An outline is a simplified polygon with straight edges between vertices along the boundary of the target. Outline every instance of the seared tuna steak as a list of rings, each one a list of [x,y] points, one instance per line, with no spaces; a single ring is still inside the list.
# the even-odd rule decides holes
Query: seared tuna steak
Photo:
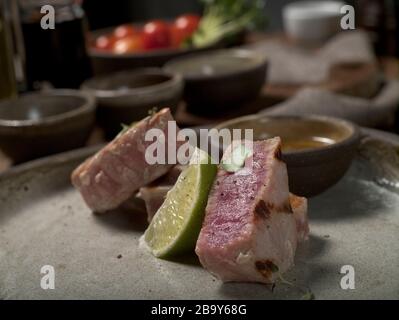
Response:
[[[165,136],[165,149],[167,158],[168,142],[167,136],[168,130],[168,121],[174,121],[169,109],[163,109],[151,117],[148,117],[138,123],[116,138],[94,156],[88,159],[73,172],[71,178],[73,184],[80,192],[88,206],[94,211],[101,212],[116,208],[136,192],[141,187],[153,181],[168,172],[174,166],[166,164],[148,164],[145,158],[145,153],[146,149],[153,141],[145,142],[145,134],[149,129],[156,128],[161,129]],[[176,148],[179,148],[178,142]]]
[[[210,194],[206,210],[206,214],[196,247],[196,252],[203,266],[210,272],[224,281],[235,281],[269,283],[274,283],[279,273],[283,273],[293,264],[297,243],[297,237],[296,224],[289,199],[288,179],[286,165],[281,159],[281,141],[279,137],[264,141],[254,142],[252,155],[246,159],[243,167],[234,172],[227,172],[220,165],[216,179]],[[223,157],[233,152],[229,149]]]

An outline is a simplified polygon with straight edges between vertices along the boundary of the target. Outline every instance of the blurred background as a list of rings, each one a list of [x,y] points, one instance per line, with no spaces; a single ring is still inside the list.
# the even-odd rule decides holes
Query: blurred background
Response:
[[[155,108],[170,106],[180,127],[211,126],[226,120],[249,114],[318,114],[342,117],[360,125],[398,132],[397,120],[399,64],[399,0],[303,1],[271,0],[121,0],[114,2],[94,0],[0,0],[0,151],[8,166],[42,156],[112,139],[121,130],[121,124],[129,124],[144,117]],[[344,31],[339,24],[343,16],[340,10],[347,3],[355,8],[355,30]],[[49,128],[48,121],[56,117],[62,120],[53,128]],[[58,142],[73,134],[75,138],[68,145]],[[29,152],[23,147],[29,143],[36,152]],[[44,9],[50,4],[55,12]]]
[[[190,12],[201,13],[203,9],[203,5],[197,0],[171,0],[167,1],[157,0],[149,0],[145,1],[133,0],[122,0],[118,1],[118,7],[110,7],[107,1],[85,0],[83,5],[88,15],[91,29],[106,27],[131,21],[141,21],[160,17],[165,18],[172,18],[186,12]],[[296,2],[293,0],[269,0],[265,2],[264,14],[268,17],[269,22],[267,29],[273,31],[282,30],[283,26],[281,13],[284,6],[291,2]],[[356,1],[352,0],[345,2],[354,6]],[[112,15],[111,21],[108,15]],[[385,2],[376,0],[376,2]]]

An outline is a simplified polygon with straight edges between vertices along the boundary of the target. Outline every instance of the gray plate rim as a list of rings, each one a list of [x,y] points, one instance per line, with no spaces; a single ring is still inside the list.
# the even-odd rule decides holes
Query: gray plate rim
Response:
[[[93,154],[105,145],[104,144],[96,145],[73,150],[58,154],[45,157],[24,163],[11,168],[1,173],[0,174],[0,181],[2,180],[39,167],[50,164],[61,164],[70,161],[74,159],[88,157]],[[366,128],[362,127],[361,130],[362,134],[374,137],[394,144],[399,146],[399,135],[392,133],[379,130],[375,129]]]

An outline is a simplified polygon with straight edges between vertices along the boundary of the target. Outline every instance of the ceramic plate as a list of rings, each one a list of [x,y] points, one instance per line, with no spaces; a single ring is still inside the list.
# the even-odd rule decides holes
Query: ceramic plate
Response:
[[[339,183],[321,195],[311,199],[309,212],[311,232],[309,241],[300,246],[297,252],[295,267],[283,277],[292,284],[279,283],[274,287],[257,284],[235,283],[222,284],[202,268],[194,256],[185,257],[177,261],[158,260],[138,247],[138,241],[145,228],[145,217],[139,207],[123,209],[104,215],[95,215],[86,207],[77,191],[72,188],[69,178],[71,171],[85,158],[93,153],[95,149],[84,149],[40,160],[15,168],[0,176],[0,299],[221,299],[296,299],[307,298],[311,292],[316,299],[399,299],[399,175],[398,152],[390,143],[399,144],[399,137],[391,135],[368,131],[373,138],[366,138],[350,170]],[[55,271],[55,290],[42,290],[40,283],[43,276],[40,272],[43,265],[52,265]],[[341,268],[346,265],[353,266],[355,273],[355,289],[341,289]]]

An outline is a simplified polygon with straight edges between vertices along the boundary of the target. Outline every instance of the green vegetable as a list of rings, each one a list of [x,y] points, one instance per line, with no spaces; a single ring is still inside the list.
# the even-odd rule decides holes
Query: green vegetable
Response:
[[[249,29],[258,28],[265,23],[264,0],[203,0],[205,3],[205,9],[197,31],[186,41],[186,45],[196,47],[203,47],[215,44],[229,37]]]
[[[301,300],[315,300],[315,295],[310,291],[306,292],[301,298]]]
[[[279,272],[279,270],[278,266],[271,262],[271,270],[273,273],[278,272]]]
[[[116,137],[117,138],[121,136],[126,132],[128,131],[131,126],[127,125],[123,123],[121,123],[122,130],[121,128],[121,130]]]
[[[138,121],[134,121],[129,125],[122,123],[120,124],[122,128],[121,130],[116,137],[117,138],[124,134],[125,133],[132,127],[137,123],[138,123]],[[151,116],[152,116],[157,113],[158,109],[157,107],[152,107],[148,112],[148,117],[144,118],[146,119]]]
[[[158,112],[158,108],[156,107],[151,108],[148,112],[148,116],[152,116]]]
[[[122,128],[121,130],[116,137],[117,138],[121,136],[127,132],[127,131],[138,123],[139,122],[135,121],[133,122],[129,125],[122,123],[120,124]]]

